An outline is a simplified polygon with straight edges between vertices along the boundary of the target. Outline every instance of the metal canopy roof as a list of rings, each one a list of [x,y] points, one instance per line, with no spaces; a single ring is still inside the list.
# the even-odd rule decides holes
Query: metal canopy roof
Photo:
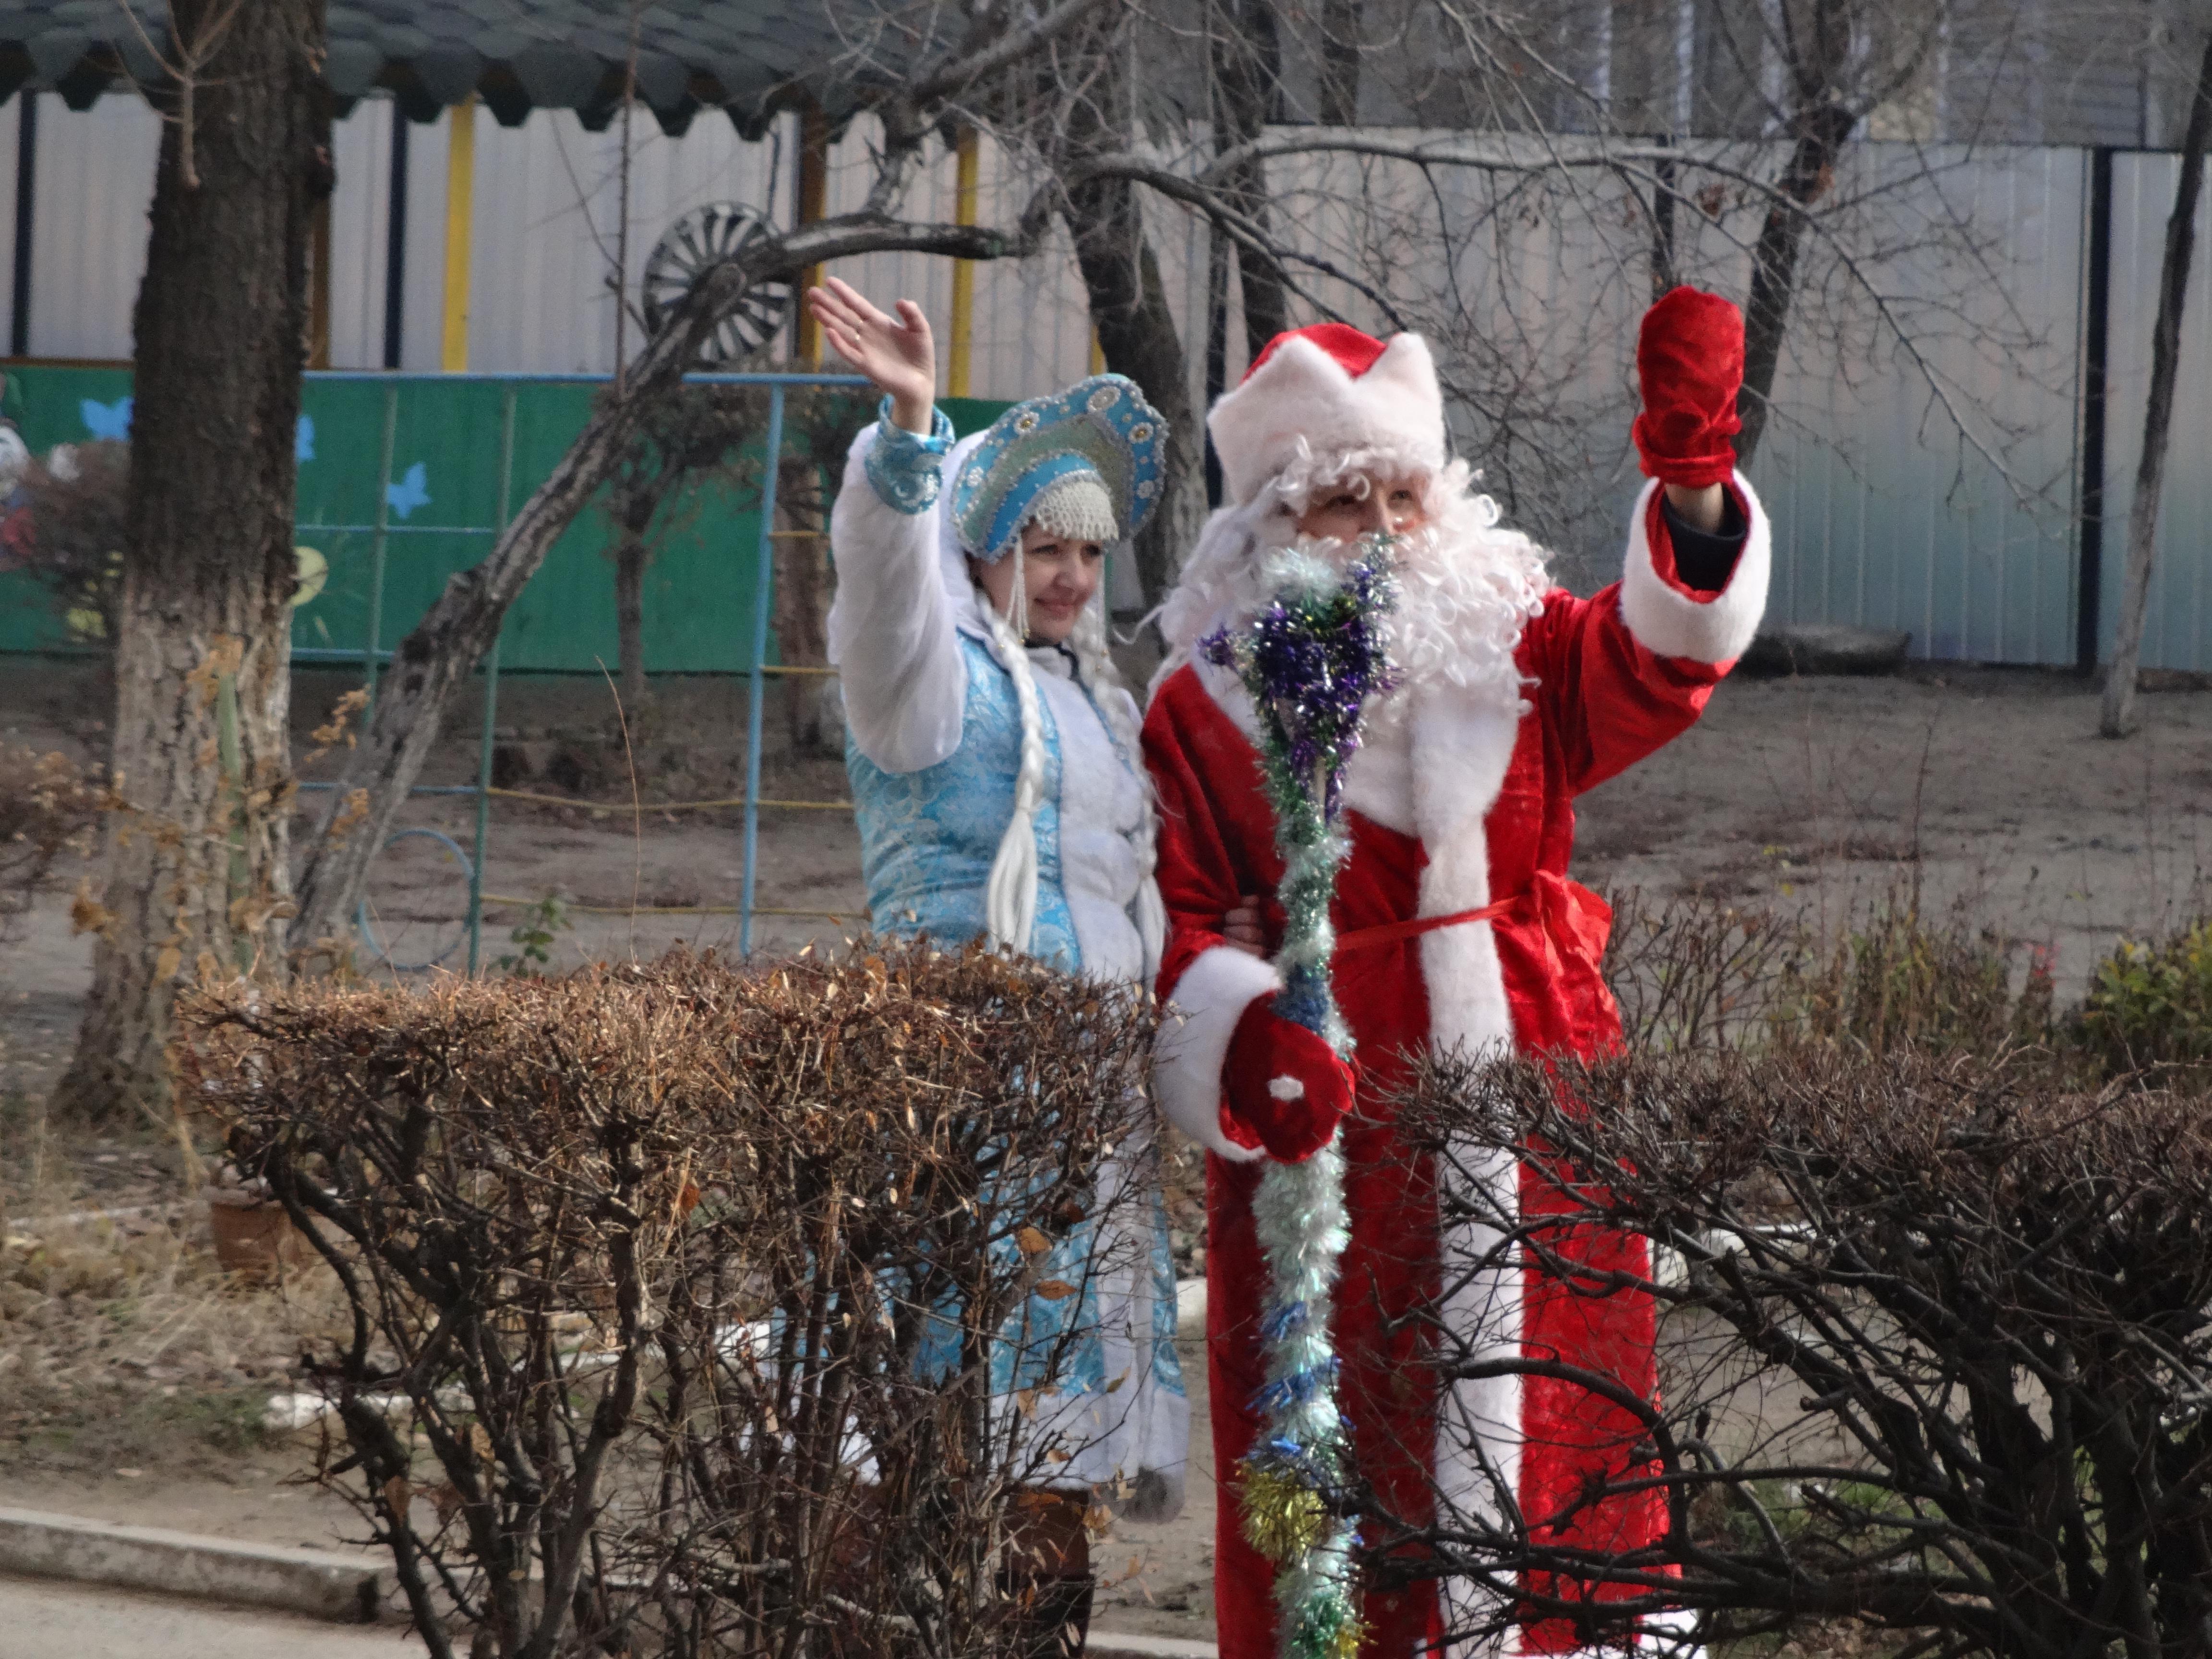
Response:
[[[388,89],[409,118],[426,123],[474,91],[503,125],[520,125],[532,107],[574,108],[587,128],[602,129],[620,108],[633,21],[631,0],[328,0],[327,81],[343,111],[374,89]],[[637,92],[670,135],[681,134],[701,108],[723,107],[747,137],[757,137],[775,109],[811,93],[835,121],[852,112],[860,87],[853,42],[830,17],[827,0],[647,0],[638,20]],[[73,110],[86,108],[105,91],[157,80],[161,67],[117,0],[0,0],[0,100],[23,88],[56,90]],[[149,37],[162,42],[167,27],[166,0],[128,0]]]

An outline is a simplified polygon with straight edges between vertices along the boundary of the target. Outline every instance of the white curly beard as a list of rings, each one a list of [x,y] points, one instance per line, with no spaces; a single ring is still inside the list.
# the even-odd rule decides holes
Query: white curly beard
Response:
[[[1428,524],[1400,539],[1397,559],[1401,596],[1388,625],[1390,659],[1400,674],[1396,690],[1369,713],[1374,738],[1382,738],[1403,720],[1409,695],[1431,684],[1493,690],[1502,705],[1520,705],[1522,678],[1513,657],[1527,621],[1540,612],[1548,585],[1543,550],[1522,533],[1499,527],[1496,502],[1474,490],[1467,465],[1457,461],[1428,481],[1425,492]],[[1266,553],[1296,543],[1296,514],[1272,488],[1244,508],[1221,508],[1210,518],[1158,619],[1170,653],[1154,681],[1155,687],[1190,657],[1196,641],[1216,629],[1249,618],[1265,600],[1259,572]],[[1354,544],[1308,540],[1303,544],[1340,563],[1356,555]],[[1301,496],[1317,483],[1302,479]]]

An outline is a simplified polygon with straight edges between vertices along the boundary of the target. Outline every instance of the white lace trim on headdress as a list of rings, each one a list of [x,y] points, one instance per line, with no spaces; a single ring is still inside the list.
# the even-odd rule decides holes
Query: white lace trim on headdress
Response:
[[[1054,482],[1040,493],[1032,506],[1030,522],[1048,532],[1068,540],[1103,544],[1119,540],[1120,533],[1110,498],[1103,481],[1089,473],[1075,473]]]

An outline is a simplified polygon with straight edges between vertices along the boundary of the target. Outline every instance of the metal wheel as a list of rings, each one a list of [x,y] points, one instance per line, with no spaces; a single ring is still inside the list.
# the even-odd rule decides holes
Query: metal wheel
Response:
[[[686,213],[662,236],[646,261],[641,284],[641,311],[647,331],[658,335],[698,276],[755,243],[771,238],[775,233],[758,212],[738,203],[715,203]],[[772,340],[783,325],[793,302],[793,285],[786,280],[757,281],[747,289],[733,313],[719,325],[701,349],[702,362],[719,366],[745,359]]]
[[[420,971],[444,963],[467,938],[466,896],[473,874],[473,861],[456,841],[438,830],[419,827],[397,830],[383,845],[386,852],[407,842],[428,842],[422,858],[392,860],[386,876],[386,902],[373,905],[371,896],[365,894],[356,913],[356,933],[369,958],[403,972]],[[456,919],[440,896],[452,891],[448,883],[459,879],[462,914]],[[397,951],[407,947],[410,959],[402,959]]]

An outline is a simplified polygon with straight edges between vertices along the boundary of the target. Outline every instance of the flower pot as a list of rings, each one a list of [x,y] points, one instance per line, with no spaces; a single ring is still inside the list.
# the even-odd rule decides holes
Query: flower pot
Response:
[[[311,1248],[306,1237],[293,1226],[281,1203],[232,1188],[212,1188],[208,1194],[210,1225],[217,1261],[225,1272],[263,1278],[305,1261]]]

